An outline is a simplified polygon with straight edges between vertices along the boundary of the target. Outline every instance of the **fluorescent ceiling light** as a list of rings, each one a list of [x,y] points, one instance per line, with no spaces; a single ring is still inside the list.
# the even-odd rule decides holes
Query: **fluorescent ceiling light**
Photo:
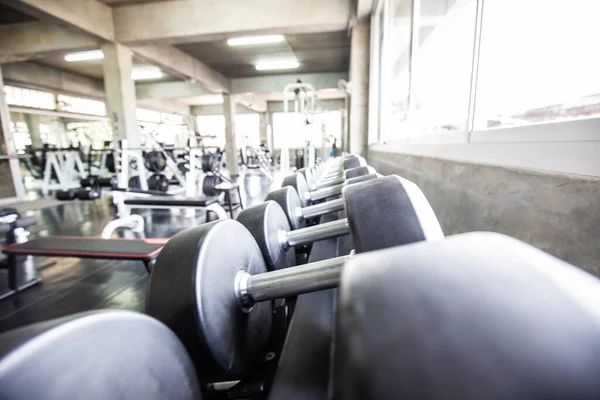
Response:
[[[146,67],[139,67],[132,70],[131,78],[134,80],[146,80],[159,79],[163,77],[163,72],[158,67],[152,66]]]
[[[298,68],[300,64],[297,60],[282,60],[278,61],[270,61],[258,62],[255,66],[256,70],[261,71],[268,70],[272,70],[293,69]]]
[[[226,41],[229,46],[239,46],[252,45],[263,44],[278,43],[284,40],[284,35],[266,35],[264,36],[255,36],[237,37],[231,38]]]
[[[93,50],[91,51],[87,51],[67,54],[64,58],[66,62],[73,62],[93,60],[97,60],[105,58],[101,50]]]

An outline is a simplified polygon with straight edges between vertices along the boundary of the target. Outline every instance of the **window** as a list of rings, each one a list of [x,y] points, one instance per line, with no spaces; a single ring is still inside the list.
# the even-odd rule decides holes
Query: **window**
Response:
[[[6,100],[9,105],[21,106],[44,109],[54,110],[56,107],[54,94],[47,92],[12,86],[4,86],[5,92]]]
[[[568,2],[555,0],[486,0],[484,5],[474,126],[478,129],[506,126],[513,126],[586,117],[600,114],[600,54],[597,50],[597,39],[600,35],[598,20],[600,13],[600,2],[596,0],[572,0]]]
[[[79,113],[91,115],[106,116],[106,108],[105,103],[101,101],[59,94],[57,97],[58,103],[58,110],[75,113]]]
[[[469,104],[477,7],[477,0],[421,0],[417,20],[415,24],[413,43],[418,46],[413,52],[413,59],[411,105],[411,125],[417,134],[424,132],[466,131],[467,127]],[[401,93],[407,88],[405,77],[393,88]],[[402,97],[397,106],[398,120],[402,115]],[[401,66],[405,63],[403,56],[399,60]],[[504,31],[510,30],[505,23]]]
[[[236,114],[235,119],[236,145],[238,149],[245,145],[255,147],[259,146],[260,115],[254,113],[248,114]],[[223,115],[201,115],[197,117],[197,122],[200,135],[205,136],[213,136],[203,139],[204,146],[216,146],[223,149],[225,145],[225,119]]]
[[[161,113],[156,111],[149,110],[140,108],[136,108],[136,118],[138,122],[150,122],[155,123],[157,124],[161,122]]]
[[[384,120],[388,126],[384,131],[396,137],[401,134],[407,134],[404,124],[408,115],[410,80],[410,71],[412,16],[412,1],[395,0],[391,4],[390,12],[391,18],[389,26],[390,32],[388,36],[390,49],[386,64],[389,68],[388,74],[389,78],[382,82],[382,91],[388,91],[383,99],[386,104],[382,109],[388,114]]]
[[[236,143],[238,148],[244,146],[259,147],[260,143],[260,116],[255,113],[250,114],[235,114],[235,121]]]
[[[304,114],[290,112],[286,113],[279,112],[273,114],[273,147],[280,150],[284,145],[288,148],[303,148],[306,144],[306,142],[308,131]]]
[[[205,137],[202,142],[206,146],[214,146],[223,149],[225,145],[225,119],[223,115],[201,115],[197,117],[197,124],[200,135]]]

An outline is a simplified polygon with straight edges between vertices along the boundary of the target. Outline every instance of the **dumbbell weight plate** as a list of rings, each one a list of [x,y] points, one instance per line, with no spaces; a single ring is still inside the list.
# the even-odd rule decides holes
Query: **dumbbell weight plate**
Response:
[[[98,192],[94,189],[80,189],[82,190],[78,190],[76,195],[79,200],[94,200],[99,198],[100,196],[99,192]]]
[[[282,187],[290,186],[294,188],[299,194],[309,193],[310,190],[306,179],[303,174],[299,173],[295,173],[285,177],[282,182]],[[301,206],[304,207],[309,205],[309,199],[305,198],[301,198],[304,197],[302,195],[300,199],[301,201]]]
[[[81,187],[93,187],[97,186],[98,182],[98,177],[96,176],[89,176],[89,177],[81,179],[80,182]]]
[[[137,175],[130,177],[130,178],[128,182],[128,188],[136,189],[140,189],[141,187],[140,177]]]
[[[275,191],[271,192],[266,196],[265,201],[272,200],[279,204],[284,211],[286,216],[288,216],[288,220],[289,224],[293,230],[299,229],[305,226],[305,221],[300,214],[299,211],[303,206],[300,198],[294,188],[289,185]]]
[[[149,177],[148,182],[148,186],[149,190],[154,190],[163,192],[167,192],[169,187],[169,182],[165,175],[159,174],[153,174]]]
[[[117,179],[114,175],[110,177],[106,178],[98,178],[97,181],[98,186],[103,187],[109,187],[116,188],[117,186]]]
[[[289,222],[283,210],[272,201],[265,201],[264,203],[242,210],[236,219],[250,231],[257,242],[262,253],[269,270],[275,270],[290,267],[296,265],[295,255],[295,251],[288,251],[284,250],[278,240],[277,234],[272,233],[282,231],[287,232],[291,230]]]
[[[149,288],[147,312],[173,329],[187,349],[202,380],[211,382],[247,378],[248,371],[258,371],[263,361],[272,324],[272,308],[270,302],[255,305],[250,313],[243,312],[237,305],[233,284],[238,271],[243,270],[253,275],[267,271],[261,252],[252,235],[237,221],[221,220],[186,230],[178,234],[164,246],[156,261]]]

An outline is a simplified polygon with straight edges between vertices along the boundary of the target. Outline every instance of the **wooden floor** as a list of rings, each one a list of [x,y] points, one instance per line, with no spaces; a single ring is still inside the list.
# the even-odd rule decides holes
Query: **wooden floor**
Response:
[[[43,280],[42,284],[24,291],[0,302],[0,332],[28,324],[88,310],[112,308],[144,311],[148,275],[142,263],[133,261],[82,259],[75,258],[37,257],[33,260]],[[90,202],[75,201],[29,213],[38,216],[39,224],[48,226],[47,235],[99,236],[105,224],[116,217],[113,207],[107,199]],[[202,212],[197,212],[197,217],[186,217],[182,211],[158,210],[140,210],[139,214],[144,217],[146,224],[146,238],[167,238],[184,229],[203,223],[204,216]],[[264,177],[253,175],[241,177],[243,203],[245,207],[261,202],[269,191],[276,186],[277,179],[271,183]]]

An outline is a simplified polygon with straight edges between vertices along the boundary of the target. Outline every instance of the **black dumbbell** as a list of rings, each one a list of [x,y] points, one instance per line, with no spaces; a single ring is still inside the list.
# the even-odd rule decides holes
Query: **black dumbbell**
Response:
[[[334,162],[335,165],[330,165],[328,169],[323,172],[319,172],[319,169],[315,168],[303,168],[296,171],[303,174],[310,188],[312,188],[321,182],[336,179],[343,178],[345,170],[352,169],[362,166],[366,166],[366,162],[363,157],[353,156],[349,156]]]
[[[107,187],[116,188],[117,186],[117,180],[116,176],[110,176],[112,177],[103,178],[99,178],[95,181],[99,187]]]
[[[347,181],[337,184],[324,187],[311,191],[304,175],[300,173],[295,173],[285,177],[282,182],[282,187],[290,186],[296,189],[300,198],[302,206],[305,207],[314,202],[326,199],[327,198],[340,195],[343,188],[347,185]],[[358,178],[365,176],[371,175],[375,176],[371,167],[358,167],[350,170],[349,169],[348,178],[356,180]]]
[[[76,196],[79,200],[94,200],[100,198],[100,192],[95,189],[91,188],[93,189],[82,189],[77,191]]]
[[[58,200],[65,201],[69,201],[73,200],[77,197],[77,193],[74,189],[70,189],[65,191],[64,190],[60,190],[56,192],[55,198]]]
[[[220,220],[176,234],[164,247],[157,259],[150,282],[147,312],[172,328],[184,343],[195,361],[197,370],[203,380],[212,381],[239,379],[253,375],[263,362],[271,331],[272,305],[268,300],[287,297],[337,286],[341,270],[348,256],[269,272],[261,249],[252,235],[240,222],[232,220]],[[399,202],[379,208],[370,214],[349,212],[349,223],[354,234],[355,248],[358,252],[440,238],[444,236],[434,215],[424,216],[432,211],[428,204],[414,203],[410,197],[401,195],[402,187],[394,177],[390,177],[380,189]],[[290,231],[285,217],[280,209],[276,220],[266,216],[275,214],[254,214],[259,223],[270,230],[263,237],[263,248],[272,246],[273,252],[283,252],[284,247],[279,241],[280,229]],[[353,210],[371,206],[369,202],[352,190],[350,186],[344,195]],[[277,210],[276,204],[270,201],[264,208]],[[420,220],[427,221],[422,226]]]
[[[98,177],[93,175],[91,175],[86,178],[84,178],[80,180],[80,184],[82,188],[91,187],[96,187],[98,184]]]
[[[335,199],[308,206],[304,205],[296,189],[291,185],[272,191],[266,196],[265,201],[271,200],[276,202],[281,206],[285,213],[293,230],[303,228],[307,219],[317,217],[332,212],[345,210],[345,201],[342,199]],[[344,187],[375,179],[380,176],[376,174],[364,175],[349,179],[344,184],[334,186],[335,194],[341,194]],[[303,177],[297,177],[298,185],[301,189],[305,187]],[[327,193],[332,196],[333,191]],[[328,189],[321,189],[322,192]]]
[[[436,217],[428,201],[421,191],[414,183],[396,176],[389,176],[347,186],[343,193],[343,198],[327,203],[341,203],[349,217],[329,222],[293,230],[294,226],[289,223],[289,217],[281,206],[271,201],[242,210],[237,218],[251,233],[257,242],[270,269],[277,269],[289,267],[295,264],[293,253],[287,251],[292,247],[313,243],[321,240],[343,236],[352,233],[356,251],[360,252],[371,251],[399,244],[399,241],[415,241],[419,238],[406,238],[405,226],[411,223],[411,232],[417,232],[419,226],[427,226],[426,232],[433,235],[425,239],[443,238],[443,234]],[[287,192],[288,199],[298,198],[292,187],[278,189]],[[384,206],[373,207],[382,197],[387,199]],[[288,212],[295,207],[287,207]],[[296,200],[291,204],[298,204]]]

